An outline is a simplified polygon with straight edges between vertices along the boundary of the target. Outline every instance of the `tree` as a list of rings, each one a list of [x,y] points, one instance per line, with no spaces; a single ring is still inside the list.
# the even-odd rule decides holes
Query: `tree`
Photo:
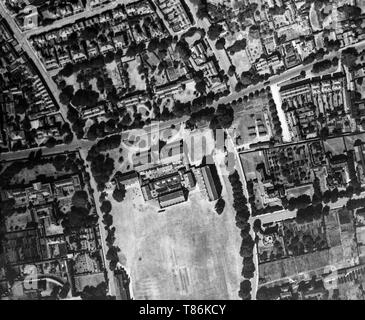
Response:
[[[244,88],[244,86],[242,82],[240,81],[238,81],[235,87],[235,91],[238,92],[242,91]]]
[[[253,254],[254,241],[249,233],[241,231],[242,243],[241,242],[240,254],[243,258],[247,258],[252,256]]]
[[[218,38],[223,31],[223,29],[222,25],[218,23],[213,23],[215,24],[211,24],[209,27],[207,34],[210,39],[210,40],[214,41],[214,40],[218,39]]]
[[[314,73],[318,73],[326,70],[332,67],[332,63],[331,60],[327,60],[329,59],[317,62],[313,65],[312,72]]]
[[[138,54],[142,53],[145,49],[145,44],[143,42],[137,43],[133,41],[129,46],[126,52],[126,55],[129,57],[134,57]]]
[[[65,77],[70,77],[74,72],[74,67],[72,63],[68,63],[59,71],[59,75]]]
[[[105,225],[105,226],[109,228],[110,227],[112,226],[113,222],[113,216],[108,213],[107,213],[103,215],[103,219],[102,221]]]
[[[356,66],[356,61],[359,54],[356,48],[351,47],[342,51],[341,55],[341,59],[342,63],[346,66],[351,70]]]
[[[254,222],[253,227],[253,229],[255,233],[262,232],[261,220],[260,219],[256,219]]]
[[[106,54],[104,59],[105,63],[110,63],[114,61],[115,59],[115,55],[113,51],[108,51]]]
[[[183,39],[176,43],[175,51],[179,54],[180,58],[184,61],[187,61],[191,55],[191,51],[188,43]]]
[[[28,109],[29,105],[27,101],[24,97],[21,97],[15,105],[15,110],[17,114],[25,114],[26,110]]]
[[[88,26],[82,30],[80,36],[82,39],[90,41],[91,40],[95,40],[97,37],[99,33],[99,30],[94,26]]]
[[[112,271],[115,269],[116,265],[119,261],[118,253],[120,250],[120,248],[115,246],[111,246],[113,247],[110,247],[108,251],[107,250],[106,259],[111,262],[109,266]]]
[[[65,105],[68,105],[73,97],[74,89],[72,85],[66,85],[62,90],[59,96],[60,102]]]
[[[48,138],[45,144],[46,147],[48,148],[52,148],[56,145],[57,141],[54,137],[53,138],[52,136]]]
[[[234,113],[233,109],[231,105],[224,105],[220,104],[222,105],[218,105],[215,115],[215,118],[218,120],[219,126],[220,127],[224,129],[226,129],[230,127],[234,119]],[[217,129],[217,127],[210,127],[213,129]]]
[[[251,283],[249,280],[245,280],[240,283],[240,289],[238,293],[239,297],[243,300],[251,300],[251,292],[252,286],[251,288]]]
[[[62,299],[66,298],[71,288],[71,286],[69,282],[66,282],[63,286],[59,292],[58,296]]]
[[[108,214],[111,212],[112,208],[111,202],[107,200],[104,200],[101,205],[100,209],[103,213]]]
[[[231,65],[228,70],[228,75],[231,77],[235,75],[235,73],[236,69],[234,65]]]
[[[89,200],[87,192],[83,190],[77,190],[72,197],[72,205],[79,208],[84,208],[88,209],[89,207]]]
[[[124,200],[126,192],[124,186],[122,185],[121,184],[120,188],[115,188],[112,195],[115,201],[116,200],[118,202],[122,202]]]
[[[219,38],[216,42],[215,46],[217,50],[223,50],[225,48],[225,44],[226,44],[225,38]]]
[[[70,232],[72,230],[77,230],[81,228],[85,228],[93,226],[96,222],[97,220],[97,216],[91,215],[89,214],[89,210],[85,208],[72,206],[70,212],[67,213],[62,221],[62,225],[66,234]]]
[[[152,38],[149,43],[147,47],[147,50],[151,52],[152,52],[159,48],[160,44],[160,42],[158,38]]]
[[[9,283],[12,286],[19,275],[18,274],[16,270],[9,264],[8,263],[5,267],[5,277],[6,279]]]
[[[88,90],[80,89],[78,90],[77,90],[71,101],[74,106],[85,106],[89,107],[94,106],[98,103],[99,93],[92,90]]]
[[[223,198],[219,198],[216,203],[215,206],[215,210],[219,215],[222,214],[225,207],[225,202]]]
[[[197,91],[202,94],[204,94],[206,90],[206,84],[204,80],[204,79],[199,80],[201,81],[196,82],[195,87],[196,91]]]
[[[65,144],[69,144],[72,143],[73,139],[73,134],[72,132],[67,134],[66,135],[63,140]]]
[[[249,279],[253,278],[255,269],[255,265],[253,261],[253,257],[252,256],[250,257],[244,258],[243,263],[242,276],[247,279]]]

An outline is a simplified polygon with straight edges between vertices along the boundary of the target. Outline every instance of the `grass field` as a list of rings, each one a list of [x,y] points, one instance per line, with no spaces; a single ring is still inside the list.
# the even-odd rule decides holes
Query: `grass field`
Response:
[[[139,75],[138,68],[138,67],[140,63],[139,59],[133,59],[135,60],[131,60],[128,64],[128,72],[130,81],[130,85],[133,86],[133,84],[136,88],[136,90],[145,90],[146,88],[146,84],[144,78],[143,80],[140,73]]]
[[[204,199],[198,190],[191,192],[187,202],[167,208],[165,212],[159,213],[157,204],[146,204],[143,199],[138,184],[127,190],[126,199],[121,203],[112,202],[113,208],[114,225],[116,229],[116,244],[121,248],[120,261],[130,272],[133,293],[135,299],[238,299],[238,291],[241,278],[242,261],[239,252],[241,241],[239,230],[235,225],[234,212],[228,203],[222,215],[218,215],[213,209],[214,204]],[[227,197],[226,187],[224,183],[222,196]]]

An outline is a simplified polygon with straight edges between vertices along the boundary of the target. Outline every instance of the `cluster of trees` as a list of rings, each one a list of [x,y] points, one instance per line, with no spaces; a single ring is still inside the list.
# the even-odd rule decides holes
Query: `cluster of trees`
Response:
[[[69,77],[73,74],[78,72],[82,70],[91,69],[99,69],[103,68],[106,64],[111,62],[115,59],[117,59],[121,56],[122,52],[118,51],[115,54],[113,53],[108,54],[104,56],[105,55],[99,55],[88,60],[84,60],[76,63],[68,63],[59,71],[58,75],[62,77]]]
[[[132,41],[129,46],[126,52],[126,56],[133,58],[138,54],[144,53],[143,52],[146,48],[144,42],[141,42],[137,44],[135,41]]]
[[[119,147],[121,143],[121,136],[120,134],[116,134],[104,138],[98,141],[89,151],[88,157],[89,156],[91,156],[96,155],[101,152],[105,152]]]
[[[220,38],[216,41],[215,46],[217,50],[221,50],[225,49],[225,45],[226,43],[225,38]]]
[[[358,180],[357,174],[355,166],[355,161],[356,161],[354,152],[355,151],[351,150],[347,152],[347,164],[349,172],[350,180],[350,187],[351,185],[356,193],[360,193],[361,187],[361,185],[359,181]]]
[[[296,221],[299,225],[300,224],[311,222],[314,220],[319,220],[323,218],[321,217],[328,215],[330,210],[329,206],[324,206],[320,203],[315,205],[312,204],[304,208],[299,208],[297,212]]]
[[[314,52],[309,55],[303,59],[303,64],[305,65],[313,63],[316,59],[318,61],[323,59],[323,58],[325,54],[325,50],[322,48],[321,48],[316,52]]]
[[[325,238],[325,234],[317,234],[314,239],[313,236],[310,232],[304,232],[300,230],[294,232],[290,229],[284,226],[284,240],[287,244],[287,247],[291,255],[297,256],[300,255],[318,250],[322,250],[328,247],[327,242]]]
[[[350,71],[354,69],[355,69],[356,65],[357,65],[356,61],[359,56],[359,53],[356,48],[352,47],[346,49],[341,52],[341,61],[344,65],[348,67]]]
[[[210,122],[209,126],[212,130],[219,129],[225,129],[230,127],[234,119],[234,110],[230,104],[219,104],[216,110],[213,107],[205,108],[191,114],[189,119],[187,122],[187,126],[191,128],[195,128],[200,121]]]
[[[227,49],[231,55],[233,55],[237,52],[244,50],[245,50],[246,46],[246,39],[242,38],[244,39],[238,40],[237,40],[229,47]]]
[[[354,20],[361,16],[361,11],[363,11],[359,7],[347,4],[337,8],[338,11],[341,12],[345,13],[348,20],[349,19]]]
[[[200,70],[200,71],[195,72],[193,78],[195,82],[195,89],[200,95],[204,95],[206,92],[206,82],[203,71]]]
[[[257,290],[256,299],[259,300],[275,300],[280,297],[280,295],[281,291],[280,286],[266,287],[268,286],[262,286]]]
[[[243,72],[242,73],[240,79],[237,83],[235,89],[236,92],[239,92],[251,85],[255,85],[259,83],[267,80],[270,76],[270,74],[261,75],[252,68],[250,70]]]
[[[216,110],[215,111],[214,115],[210,122],[210,127],[212,130],[219,129],[226,129],[230,127],[231,126],[234,119],[234,111],[231,105],[229,104],[219,104]]]
[[[158,50],[158,56],[162,58],[166,56],[167,52],[167,50],[172,43],[173,39],[170,35],[169,37],[163,38],[162,39],[156,38],[152,38],[149,43],[147,47],[147,50],[151,52]]]
[[[86,121],[83,119],[81,117],[78,111],[73,107],[69,104],[68,106],[67,117],[68,121],[71,122],[73,132],[77,135],[75,136],[79,139],[83,138],[84,134],[84,129]]]
[[[209,28],[207,34],[210,40],[214,41],[217,40],[223,31],[224,30],[222,25],[219,23],[214,23],[209,26]]]
[[[244,195],[241,181],[238,173],[239,172],[235,171],[229,176],[229,180],[232,186],[234,201],[233,206],[236,212],[236,223],[237,227],[243,230],[249,231],[249,226],[247,222],[249,218],[250,214],[247,205],[247,200]]]
[[[95,286],[88,286],[84,287],[84,288],[80,296],[81,296],[82,300],[113,300],[116,298],[111,296],[107,295],[108,287],[106,283],[102,282],[95,287]]]
[[[11,198],[0,202],[0,226],[5,221],[5,217],[8,217],[12,215],[16,211],[14,205],[15,207],[15,202],[14,198]]]
[[[268,13],[274,16],[275,15],[283,15],[286,11],[286,7],[284,6],[278,6],[275,4],[274,6],[269,8]]]
[[[258,4],[253,2],[254,3],[250,3],[246,6],[240,6],[238,15],[237,16],[238,21],[243,24],[245,23],[246,19],[248,19],[253,18],[254,14],[258,7]]]
[[[191,54],[191,51],[189,45],[185,39],[179,39],[181,40],[177,42],[175,47],[175,51],[179,54],[180,58],[184,61],[186,61],[190,58]]]
[[[329,51],[337,51],[341,48],[341,44],[340,40],[336,39],[337,40],[329,40],[328,37],[325,37],[324,40],[324,45],[327,49]]]
[[[103,214],[103,219],[102,221],[105,226],[105,230],[107,231],[106,244],[107,242],[108,247],[112,247],[115,241],[115,227],[112,227],[113,221],[113,217],[110,213],[112,209],[112,207],[111,202],[107,200],[103,200],[100,209]]]
[[[97,223],[98,219],[97,215],[93,214],[90,214],[90,210],[91,206],[88,199],[88,195],[85,191],[81,190],[75,192],[72,199],[72,203],[71,210],[63,216],[62,222],[62,226],[65,234],[69,234],[73,231],[82,228],[92,227]]]
[[[125,188],[123,184],[120,184],[119,186],[115,188],[112,195],[114,200],[116,200],[118,202],[122,202],[124,200],[126,192]],[[121,175],[121,172],[119,171],[115,173],[114,179],[118,179],[118,176]]]
[[[29,104],[27,100],[22,96],[21,98],[16,101],[15,102],[15,110],[17,114],[25,114],[28,108],[29,108]]]
[[[106,242],[108,249],[106,256],[106,258],[109,262],[109,267],[111,271],[114,271],[118,262],[119,262],[118,252],[120,252],[120,248],[114,245],[115,239],[116,241],[115,235],[115,231],[116,231],[115,227],[112,227],[113,221],[113,217],[110,213],[112,209],[112,207],[111,202],[107,200],[106,201],[104,196],[102,202],[100,209],[103,214],[103,219],[102,221],[105,226],[105,229],[107,233]]]
[[[118,253],[121,251],[119,247],[112,245],[114,246],[110,246],[107,252],[106,257],[106,258],[109,262],[109,266],[110,270],[114,271],[116,268],[118,261],[119,263],[119,258]]]
[[[121,135],[117,134],[105,138],[101,140],[90,149],[88,153],[87,159],[91,164],[91,171],[96,182],[97,186],[100,191],[104,189],[105,185],[109,180],[114,170],[114,160],[107,155],[102,154],[101,152],[105,152],[109,150],[114,149],[120,146],[121,140]]]
[[[349,210],[356,210],[354,209],[365,207],[365,198],[359,198],[357,199],[350,199],[347,203],[346,208]]]
[[[57,171],[76,172],[80,171],[82,168],[84,164],[82,159],[78,158],[75,153],[71,153],[67,154],[67,156],[64,154],[59,154],[55,156],[49,160],[53,165]]]
[[[86,136],[88,140],[94,141],[98,138],[102,138],[106,136],[115,132],[117,132],[122,129],[121,127],[114,118],[111,118],[107,121],[101,121],[99,122],[97,121],[90,126],[87,132]]]
[[[40,149],[37,151],[30,151],[28,158],[24,161],[14,161],[9,165],[5,167],[0,176],[0,187],[4,187],[9,185],[13,177],[19,173],[24,169],[28,169],[30,170],[39,165],[44,165],[49,163],[54,165],[57,171],[65,170],[66,171],[77,172],[83,164],[82,159],[76,158],[75,154],[70,153],[67,157],[64,155],[57,155],[53,157],[42,157],[42,150]]]
[[[335,56],[332,60],[328,59],[327,59],[314,63],[312,70],[313,73],[317,73],[322,72],[331,68],[332,67],[337,67],[339,59],[336,57]]]
[[[270,99],[268,103],[269,105],[269,109],[271,116],[273,127],[273,128],[275,132],[275,139],[279,141],[281,141],[282,137],[282,129],[280,120],[278,114],[275,102],[273,99]]]
[[[237,227],[241,229],[242,244],[241,245],[240,253],[243,258],[243,263],[242,276],[247,279],[251,279],[254,275],[255,267],[253,260],[253,252],[254,242],[250,234],[250,226],[248,222],[249,216],[250,216],[249,209],[247,205],[247,200],[244,194],[242,183],[239,176],[238,172],[236,170],[229,175],[229,180],[231,184],[232,188],[234,201],[233,202],[233,207],[236,212],[236,223]],[[240,296],[248,297],[247,291],[246,291],[240,293]]]
[[[92,107],[96,105],[98,101],[99,95],[99,93],[95,91],[87,89],[80,89],[76,91],[71,100],[72,105],[76,107],[81,107],[85,106],[88,107]]]
[[[160,115],[159,120],[168,120],[179,117],[186,116],[190,116],[190,119],[188,121],[188,127],[194,127],[199,121],[211,121],[214,117],[215,113],[215,109],[212,107],[207,107],[213,104],[214,101],[218,101],[219,99],[224,93],[214,94],[213,92],[209,92],[207,95],[203,95],[196,98],[190,102],[183,103],[179,101],[175,101],[175,103],[172,112],[170,112],[167,110]],[[223,107],[222,106],[217,115],[221,113]],[[232,115],[228,105],[228,112]]]

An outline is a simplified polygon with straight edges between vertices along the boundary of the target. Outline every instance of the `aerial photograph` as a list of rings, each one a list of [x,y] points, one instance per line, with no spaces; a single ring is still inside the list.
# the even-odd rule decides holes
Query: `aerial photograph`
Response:
[[[189,308],[147,307],[139,310],[139,314],[172,316],[178,312],[189,314],[224,314],[226,305],[202,305],[195,310],[194,300],[218,301],[239,300],[365,300],[365,0],[0,0],[0,300],[94,300],[191,301]]]

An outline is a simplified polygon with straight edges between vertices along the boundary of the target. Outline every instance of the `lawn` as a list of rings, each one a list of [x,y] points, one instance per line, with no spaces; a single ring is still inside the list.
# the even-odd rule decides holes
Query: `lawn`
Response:
[[[139,63],[140,65],[139,59],[133,59],[135,60],[131,60],[128,64],[128,72],[131,86],[135,86],[137,91],[140,90],[145,90],[146,88],[146,84],[144,79],[142,79],[142,75],[140,73],[139,75],[138,69]]]
[[[116,243],[121,249],[120,259],[130,272],[133,293],[135,299],[238,299],[238,290],[241,279],[241,259],[239,255],[240,241],[239,229],[235,226],[233,210],[227,208],[220,217],[213,210],[213,204],[204,199],[198,190],[191,192],[187,202],[167,208],[165,212],[158,214],[158,205],[144,203],[139,186],[135,185],[127,190],[126,199],[121,203],[112,202],[113,208],[112,213],[116,230]]]
[[[34,168],[30,169],[25,168],[23,169],[11,179],[11,184],[18,184],[22,183],[27,184],[33,181],[37,180],[37,176],[44,175],[48,177],[52,177],[56,180],[60,177],[66,174],[72,172],[61,171],[57,171],[52,163],[46,163],[48,164],[36,165]]]
[[[174,99],[181,101],[183,103],[185,103],[191,101],[196,98],[195,91],[195,82],[191,81],[193,82],[188,82],[184,91],[180,93],[180,92],[174,95]]]
[[[117,88],[119,88],[123,86],[123,82],[120,75],[117,64],[115,61],[111,61],[113,62],[106,64],[106,70],[108,74],[108,76],[112,79],[113,83],[113,85]]]
[[[345,143],[344,145],[344,140],[342,137],[338,137],[338,138],[329,139],[323,142],[325,152],[330,152],[333,154],[331,155],[336,155],[343,154],[346,150]]]
[[[248,71],[251,67],[251,64],[247,55],[246,51],[238,51],[240,52],[236,52],[234,55],[230,56],[232,61],[232,63],[236,68],[236,72],[239,76],[242,72]]]

